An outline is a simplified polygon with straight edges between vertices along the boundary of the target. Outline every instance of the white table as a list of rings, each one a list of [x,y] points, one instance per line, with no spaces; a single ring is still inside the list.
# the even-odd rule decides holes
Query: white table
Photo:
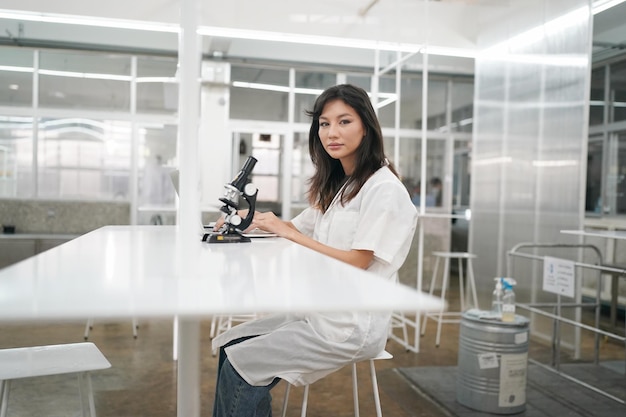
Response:
[[[581,236],[596,237],[606,238],[611,239],[626,240],[626,231],[606,230],[561,230],[560,232],[564,234],[569,234]]]
[[[369,273],[280,238],[259,238],[250,243],[210,244],[198,240],[181,242],[181,235],[175,226],[106,226],[0,271],[0,322],[13,322],[102,318],[164,317],[178,319],[178,416],[200,416],[200,320],[215,314],[239,314],[273,312],[340,311],[352,310],[438,311],[444,302],[407,286],[389,283]],[[185,246],[185,254],[176,249]]]

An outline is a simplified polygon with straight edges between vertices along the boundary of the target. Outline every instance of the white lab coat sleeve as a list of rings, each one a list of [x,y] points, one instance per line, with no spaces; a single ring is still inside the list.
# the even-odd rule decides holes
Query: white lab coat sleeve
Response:
[[[400,181],[392,180],[385,180],[377,183],[364,193],[360,209],[359,224],[356,231],[352,245],[352,249],[365,250],[372,250],[377,258],[387,263],[394,263],[398,254],[406,252],[408,248],[403,247],[409,244],[414,233],[417,221],[417,211],[411,200],[407,191]]]
[[[313,238],[316,224],[318,217],[321,213],[319,210],[311,207],[304,210],[298,215],[291,220],[291,222],[296,228],[299,231],[305,235]]]

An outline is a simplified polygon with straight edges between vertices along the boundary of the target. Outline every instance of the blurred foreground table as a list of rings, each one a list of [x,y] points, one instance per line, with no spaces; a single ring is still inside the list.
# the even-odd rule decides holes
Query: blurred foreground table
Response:
[[[183,239],[175,226],[106,226],[28,259],[0,270],[0,322],[56,321],[95,318],[177,318],[178,362],[178,415],[200,416],[200,321],[216,314],[234,314],[325,311],[439,311],[444,301],[403,285],[388,282],[374,275],[280,238],[253,238],[251,243],[210,244],[201,242],[199,234],[190,242]]]

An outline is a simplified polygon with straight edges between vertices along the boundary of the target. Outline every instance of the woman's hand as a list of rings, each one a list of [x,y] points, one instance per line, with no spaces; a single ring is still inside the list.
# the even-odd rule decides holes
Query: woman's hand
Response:
[[[279,236],[286,237],[286,234],[291,230],[295,230],[288,225],[288,223],[280,219],[272,212],[261,212],[255,211],[251,224],[244,232],[249,232],[257,228],[268,232],[275,233]],[[215,222],[214,231],[218,231],[225,223],[225,215],[223,215]],[[246,209],[237,211],[237,214],[243,219],[247,216],[249,211]]]
[[[225,215],[223,212],[218,219],[215,222],[213,229],[214,231],[218,231],[224,225],[225,221]],[[247,215],[249,210],[245,209],[246,210],[241,210],[237,211],[237,214],[244,220]],[[249,231],[252,228],[248,228]],[[255,215],[256,217],[256,212]]]
[[[284,221],[279,218],[272,212],[255,212],[252,222],[248,230],[251,230],[257,228],[272,233],[276,233],[278,236],[288,238],[296,231],[289,223]]]
[[[360,268],[365,269],[370,265],[373,259],[373,252],[368,250],[340,250],[323,244],[299,232],[291,222],[281,220],[273,212],[260,212],[256,211],[251,224],[245,231],[248,232],[257,228],[277,235],[334,258]],[[222,215],[215,224],[215,230],[218,230],[224,223],[224,216]],[[242,210],[237,213],[244,219],[247,214],[248,210]]]

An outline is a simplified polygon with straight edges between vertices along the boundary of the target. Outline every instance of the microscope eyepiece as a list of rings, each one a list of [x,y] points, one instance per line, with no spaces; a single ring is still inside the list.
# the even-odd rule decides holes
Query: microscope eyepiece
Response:
[[[237,189],[242,192],[244,191],[244,186],[248,183],[248,179],[257,161],[257,159],[252,156],[248,156],[248,158],[239,172],[230,184]]]

